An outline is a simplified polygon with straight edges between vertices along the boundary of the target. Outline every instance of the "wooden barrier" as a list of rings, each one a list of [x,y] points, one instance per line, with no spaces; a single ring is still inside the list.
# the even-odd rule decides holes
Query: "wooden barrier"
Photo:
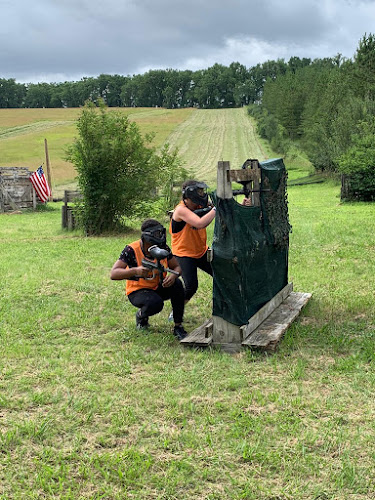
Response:
[[[259,349],[273,351],[288,328],[298,316],[311,297],[311,293],[303,293],[293,292],[293,283],[289,283],[277,293],[243,325],[239,326],[231,323],[223,318],[214,315],[180,341],[182,345],[196,347],[218,346],[225,352],[234,353],[246,348]],[[260,170],[258,160],[246,160],[247,167],[239,170],[230,170],[230,163],[226,161],[219,161],[217,173],[217,197],[223,199],[229,199],[233,198],[232,182],[238,182],[246,185],[254,207],[260,205]],[[208,257],[211,262],[215,257],[211,249]]]
[[[82,199],[82,194],[78,191],[64,190],[64,204],[62,207],[62,228],[66,228],[70,230],[74,229],[76,224],[75,211],[75,207],[68,205],[68,204],[78,200]]]
[[[16,211],[26,209],[35,209],[38,203],[36,195],[30,180],[31,173],[27,167],[0,167],[0,212]]]

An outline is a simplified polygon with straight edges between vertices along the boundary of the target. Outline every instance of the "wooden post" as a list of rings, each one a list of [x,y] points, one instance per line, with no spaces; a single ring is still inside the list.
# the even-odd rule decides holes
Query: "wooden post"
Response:
[[[241,336],[242,332],[239,326],[232,324],[220,317],[214,316],[212,318],[213,325],[212,332],[212,340],[214,345],[217,344],[222,346],[223,350],[236,352],[241,346],[242,338]],[[217,169],[217,197],[223,199],[230,199],[233,197],[233,193],[230,175],[230,161],[219,161]]]
[[[243,347],[241,346],[243,339],[243,333],[240,327],[231,323],[220,317],[212,315],[212,320],[213,324],[212,339],[213,345],[220,345],[225,352],[238,352]]]
[[[261,173],[258,160],[251,160],[251,167],[254,171],[256,175],[255,176],[253,183],[253,187],[254,191],[252,194],[252,202],[254,206],[260,206],[260,188],[261,184],[260,183]]]
[[[47,140],[46,138],[44,139],[45,147],[46,166],[47,168],[47,179],[51,192],[50,200],[51,202],[53,198],[52,195],[52,187],[51,172],[49,159],[48,148]]]
[[[217,197],[224,199],[232,199],[233,195],[232,187],[230,179],[228,177],[228,171],[230,171],[230,161],[219,161],[217,169]]]

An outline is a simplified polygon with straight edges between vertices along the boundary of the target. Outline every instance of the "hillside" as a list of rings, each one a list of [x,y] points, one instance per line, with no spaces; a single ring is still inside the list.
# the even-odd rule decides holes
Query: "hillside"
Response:
[[[259,139],[255,132],[254,123],[243,108],[216,110],[202,110],[192,109],[170,110],[159,108],[119,108],[138,124],[143,134],[154,133],[153,144],[158,147],[167,142],[173,148],[177,147],[185,166],[200,178],[212,185],[216,183],[216,165],[219,160],[227,160],[238,168],[249,156],[263,160],[274,156],[267,145]],[[71,186],[74,181],[75,173],[73,166],[65,160],[66,149],[72,142],[76,134],[75,121],[79,114],[79,109],[24,109],[8,110],[0,110],[0,130],[1,164],[11,166],[28,166],[31,170],[44,162],[44,138],[47,138],[55,193],[60,192],[67,186]]]

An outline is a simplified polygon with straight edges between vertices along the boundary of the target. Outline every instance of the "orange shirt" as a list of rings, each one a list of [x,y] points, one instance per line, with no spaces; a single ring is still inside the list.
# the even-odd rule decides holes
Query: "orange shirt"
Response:
[[[197,229],[186,222],[181,231],[172,234],[172,221],[171,219],[169,230],[171,237],[171,247],[173,255],[180,257],[185,257],[200,258],[205,254],[208,248],[206,228]],[[179,205],[185,205],[182,200]]]
[[[132,280],[130,279],[126,280],[126,296],[133,292],[140,289],[152,289],[154,290],[158,288],[160,281],[160,276],[158,270],[150,270],[150,278],[140,278],[137,280]],[[142,259],[146,259],[141,246],[141,242],[142,241],[138,240],[128,245],[133,248],[138,266],[142,266]],[[160,261],[165,268],[168,267],[168,260],[167,258]],[[147,260],[157,263],[156,259],[147,258]],[[163,279],[167,273],[163,273]]]

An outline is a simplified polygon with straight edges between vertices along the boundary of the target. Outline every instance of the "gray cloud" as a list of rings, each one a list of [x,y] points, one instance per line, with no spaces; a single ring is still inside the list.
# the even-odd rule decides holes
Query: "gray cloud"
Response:
[[[224,65],[237,60],[249,67],[268,59],[289,58],[295,55],[301,57],[330,57],[339,53],[352,58],[362,35],[371,32],[375,11],[374,1],[346,0],[285,0],[281,3],[277,0],[205,0],[106,0],[35,0],[31,2],[24,0],[0,0],[1,25],[0,30],[0,78],[14,78],[18,81],[51,81],[76,80],[84,76],[96,76],[102,73],[136,74],[154,68],[199,69],[217,62]]]

